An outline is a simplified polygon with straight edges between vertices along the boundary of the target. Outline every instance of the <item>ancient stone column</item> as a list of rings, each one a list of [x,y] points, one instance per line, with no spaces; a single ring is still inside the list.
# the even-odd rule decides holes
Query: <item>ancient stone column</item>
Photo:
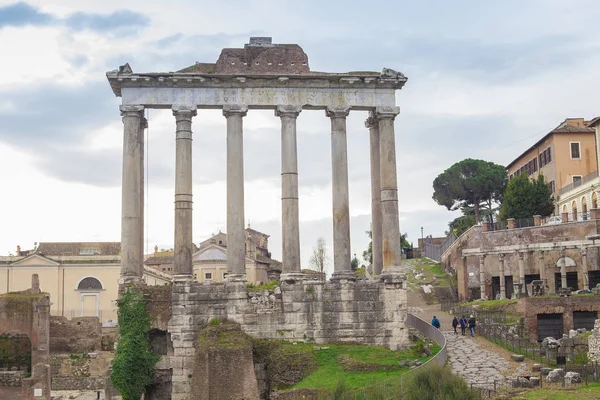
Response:
[[[561,248],[559,252],[560,254],[560,263],[561,283],[561,288],[566,288],[567,286],[566,264],[565,253],[565,249]]]
[[[586,290],[590,290],[589,287],[588,264],[587,266],[587,248],[582,246],[581,250],[582,262],[582,267],[583,289]]]
[[[372,264],[373,274],[377,275],[381,274],[383,267],[382,240],[382,225],[381,202],[380,167],[380,154],[379,123],[375,116],[370,115],[365,122],[365,126],[370,130],[370,158],[371,180],[371,200],[372,222]]]
[[[349,202],[347,148],[346,127],[346,118],[349,114],[349,108],[327,108],[326,114],[331,120],[332,166],[332,186],[333,220],[334,262],[334,273],[331,279],[336,280],[342,278],[352,279],[354,275],[351,270],[350,226],[349,219]]]
[[[188,106],[173,106],[172,110],[176,120],[176,148],[175,213],[174,252],[174,281],[192,281],[193,274],[192,259],[193,250],[192,227],[193,222],[192,213],[192,119],[197,113],[197,108]]]
[[[300,255],[299,222],[298,176],[296,122],[298,116],[301,111],[301,107],[295,106],[278,106],[275,111],[275,115],[281,118],[281,129],[282,203],[282,273],[281,280],[293,280],[300,277],[301,264]]]
[[[140,169],[140,177],[141,175],[140,184],[140,235],[141,239],[139,244],[140,246],[140,252],[142,259],[143,264],[144,256],[145,220],[145,191],[144,187],[145,183],[145,169],[144,165],[145,155],[145,145],[144,130],[148,127],[148,123],[146,117],[142,117],[140,121],[141,139],[142,141],[141,146]],[[142,276],[143,274],[143,265],[142,267]]]
[[[384,272],[397,268],[401,265],[401,246],[399,224],[398,195],[395,145],[394,122],[395,118],[399,113],[399,107],[376,107],[375,114],[379,123],[380,153],[380,174],[381,196],[382,232],[382,242],[383,268]]]
[[[484,264],[486,255],[480,255],[479,260],[479,264],[480,272],[479,270],[480,286],[480,297],[483,301],[484,300],[486,296],[485,277]]]
[[[232,281],[246,281],[245,256],[244,208],[244,179],[243,156],[243,118],[247,113],[248,107],[240,105],[224,105],[223,114],[227,120],[227,269],[228,273],[227,280]]]
[[[141,280],[143,272],[143,256],[141,252],[143,240],[143,232],[140,221],[143,211],[141,207],[142,166],[143,136],[142,123],[144,106],[138,105],[121,105],[120,109],[124,127],[122,186],[122,213],[121,236],[121,283],[127,283]]]
[[[505,299],[506,297],[505,284],[505,275],[504,275],[506,259],[505,258],[505,254],[501,253],[503,254],[500,254],[500,278],[499,276],[500,284],[500,299]]]
[[[524,254],[523,252],[519,252],[517,253],[518,257],[519,277],[519,283],[522,285],[526,284],[525,283],[524,261]]]
[[[539,268],[540,276],[540,280],[544,281],[544,289],[545,291],[546,283],[545,265],[544,258],[544,251],[540,251],[539,254],[539,261],[540,263]]]

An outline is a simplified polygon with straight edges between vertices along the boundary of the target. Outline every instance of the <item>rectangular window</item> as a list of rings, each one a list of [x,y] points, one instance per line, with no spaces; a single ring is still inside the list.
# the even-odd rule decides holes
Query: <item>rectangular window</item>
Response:
[[[98,248],[81,248],[79,254],[82,255],[97,255],[101,254],[101,250]]]
[[[205,271],[204,276],[205,280],[212,280],[212,273],[206,272]]]
[[[544,153],[542,152],[539,156],[539,165],[541,169],[544,165]]]
[[[537,158],[534,158],[533,161],[533,168],[534,172],[537,172],[538,168]]]
[[[574,188],[575,187],[580,186],[582,183],[582,176],[580,176],[574,175],[573,177],[572,175],[572,180]]]
[[[553,193],[555,192],[555,183],[554,181],[550,181],[548,184],[548,185],[552,194]]]
[[[551,150],[550,146],[547,150],[546,148],[546,164],[550,163],[552,160],[551,154]]]
[[[226,272],[225,272],[222,274],[223,280],[227,277],[228,273]]]
[[[571,159],[580,159],[580,143],[578,142],[570,142]]]

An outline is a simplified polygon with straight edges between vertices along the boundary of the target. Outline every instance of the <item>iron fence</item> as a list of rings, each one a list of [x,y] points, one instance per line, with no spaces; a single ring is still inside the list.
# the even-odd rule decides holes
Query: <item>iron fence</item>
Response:
[[[434,244],[432,236],[430,235],[424,238],[423,243],[423,255],[426,257],[438,262],[441,262],[441,257],[445,250],[451,246],[457,238],[455,234],[452,231],[446,238],[444,242],[440,244]]]

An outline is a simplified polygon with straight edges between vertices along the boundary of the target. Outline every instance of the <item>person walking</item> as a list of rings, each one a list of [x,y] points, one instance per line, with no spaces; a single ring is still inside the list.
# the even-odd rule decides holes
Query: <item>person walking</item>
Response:
[[[466,336],[465,335],[466,328],[468,323],[466,317],[463,315],[460,319],[459,323],[460,323],[461,330],[462,336]]]
[[[456,316],[455,315],[452,321],[452,326],[454,330],[454,334],[456,335],[458,334],[457,329],[458,324],[459,324],[458,320]]]
[[[473,315],[470,315],[470,317],[468,321],[468,325],[471,332],[471,336],[474,337],[475,335],[476,320],[475,319]]]
[[[433,326],[438,329],[440,329],[440,322],[435,315],[434,317],[433,315],[432,323],[431,321],[432,326]]]

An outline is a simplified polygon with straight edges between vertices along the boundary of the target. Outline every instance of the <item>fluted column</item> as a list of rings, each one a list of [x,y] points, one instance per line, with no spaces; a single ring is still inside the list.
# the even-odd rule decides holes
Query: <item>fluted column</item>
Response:
[[[399,107],[376,107],[375,114],[379,123],[380,155],[380,178],[381,192],[382,238],[383,270],[385,272],[389,270],[395,269],[401,265],[401,245],[399,223],[398,194],[397,179],[394,122],[395,118],[399,113]]]
[[[484,268],[485,260],[486,255],[481,255],[479,258],[479,266],[480,272],[479,270],[480,290],[480,297],[482,300],[485,299],[486,295],[485,278],[485,272]]]
[[[350,264],[351,260],[350,235],[349,208],[348,172],[347,153],[346,118],[349,114],[349,108],[327,108],[326,115],[331,119],[332,167],[332,192],[333,214],[334,269],[333,280],[351,278],[353,277]]]
[[[371,181],[371,198],[372,224],[371,228],[372,250],[372,267],[374,275],[380,275],[383,268],[382,241],[382,225],[381,202],[380,167],[380,148],[379,125],[377,118],[371,114],[365,122],[365,126],[370,130],[370,159]]]
[[[144,165],[145,157],[145,143],[144,130],[148,127],[148,123],[146,117],[142,117],[140,121],[141,146],[140,167],[140,245],[140,251],[142,262],[142,276],[144,271],[143,269],[144,253],[145,223],[145,191],[144,187],[145,183],[145,169]]]
[[[281,142],[282,208],[282,280],[292,280],[300,277],[301,263],[300,254],[299,221],[298,176],[296,122],[298,116],[302,109],[297,106],[278,106],[275,111],[275,115],[281,118]]]
[[[243,118],[247,113],[248,107],[240,105],[225,105],[223,109],[223,114],[227,120],[227,268],[229,281],[246,281],[245,258],[244,210],[244,179],[243,156]]]
[[[191,282],[193,275],[192,258],[193,250],[192,227],[193,222],[192,205],[192,119],[197,113],[197,109],[193,107],[173,106],[173,114],[176,119],[176,158],[175,203],[174,261],[174,280]]]
[[[120,109],[124,126],[123,157],[122,186],[122,212],[121,235],[121,284],[141,280],[143,269],[142,265],[143,259],[141,243],[143,243],[141,224],[142,212],[141,208],[142,164],[143,138],[142,122],[144,106],[139,105],[121,105]]]
[[[506,264],[505,254],[500,254],[500,284],[500,299],[505,299],[506,297],[505,282],[505,274],[504,276],[505,270],[505,262]]]
[[[583,289],[586,290],[590,290],[589,287],[589,277],[588,273],[587,256],[587,248],[582,246],[581,250],[582,262],[582,267]]]

